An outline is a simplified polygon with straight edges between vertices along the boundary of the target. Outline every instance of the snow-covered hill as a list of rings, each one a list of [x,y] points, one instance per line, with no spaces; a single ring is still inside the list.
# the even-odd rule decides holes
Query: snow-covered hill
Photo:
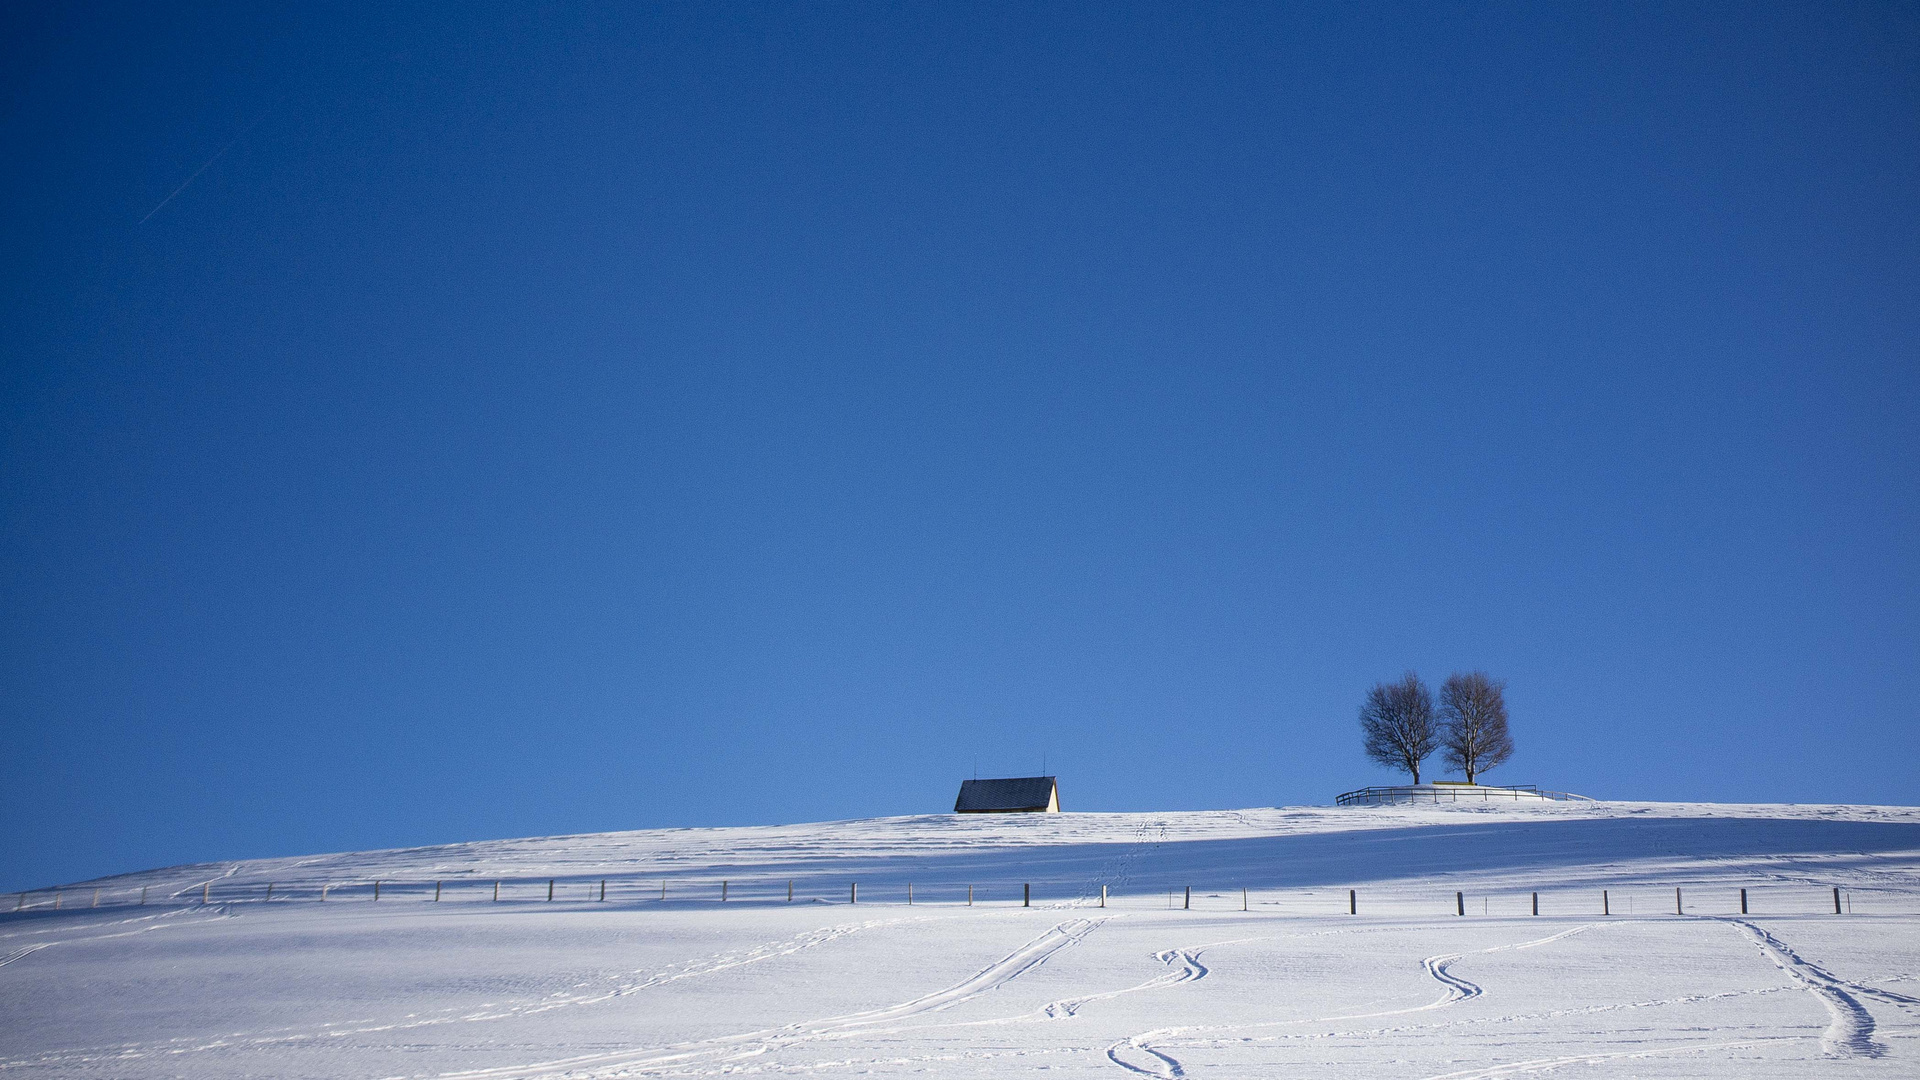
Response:
[[[1268,893],[1356,888],[1389,897],[1530,890],[1596,890],[1654,886],[1764,888],[1814,901],[1835,884],[1876,899],[1920,889],[1920,808],[1629,803],[1543,803],[1522,805],[1264,809],[1147,814],[935,815],[768,827],[631,831],[174,867],[66,885],[67,903],[89,903],[96,887],[106,903],[202,897],[232,901],[260,900],[271,882],[277,900],[371,897],[371,882],[382,880],[386,897],[416,896],[440,882],[444,900],[471,900],[502,881],[507,900],[522,899],[555,878],[561,899],[578,899],[609,878],[612,900],[656,899],[663,883],[669,900],[709,900],[727,880],[730,900],[783,900],[790,879],[801,896],[843,900],[855,882],[875,901],[904,899],[906,883],[916,883],[916,898],[949,899],[971,885],[1004,899],[1007,887],[1031,884],[1048,901],[1097,895],[1102,884],[1123,895],[1175,888],[1250,889]],[[28,896],[28,905],[51,905],[50,890]]]
[[[973,1076],[1039,1069],[1090,1075],[1495,1077],[1582,1067],[1582,1076],[1916,1076],[1920,1060],[1920,807],[1558,803],[1542,805],[1267,809],[1202,813],[912,817],[759,828],[642,831],[164,868],[17,897],[0,928],[0,1074],[27,1076],[568,1076],[864,1073]]]

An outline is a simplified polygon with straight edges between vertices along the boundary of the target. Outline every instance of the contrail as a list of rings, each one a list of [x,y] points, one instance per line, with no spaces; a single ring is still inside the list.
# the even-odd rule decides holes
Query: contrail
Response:
[[[222,156],[263,121],[268,113],[263,113],[205,162],[140,220],[138,224],[143,224],[156,214],[183,191]]]

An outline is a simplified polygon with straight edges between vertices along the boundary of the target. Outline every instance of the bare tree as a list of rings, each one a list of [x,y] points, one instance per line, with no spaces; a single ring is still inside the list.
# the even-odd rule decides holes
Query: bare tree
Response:
[[[1468,784],[1474,783],[1477,775],[1508,760],[1515,749],[1508,727],[1508,715],[1504,700],[1504,682],[1495,681],[1483,671],[1451,674],[1441,688],[1441,704],[1443,759],[1449,768],[1465,772]]]
[[[1435,720],[1431,693],[1415,673],[1409,672],[1398,682],[1377,684],[1369,691],[1360,711],[1360,721],[1364,736],[1366,754],[1374,761],[1387,767],[1409,771],[1415,784],[1420,783],[1420,765],[1438,746],[1439,731]]]

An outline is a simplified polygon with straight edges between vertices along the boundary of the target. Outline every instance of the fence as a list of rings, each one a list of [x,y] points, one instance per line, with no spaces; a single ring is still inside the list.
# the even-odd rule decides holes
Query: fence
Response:
[[[1757,883],[1742,887],[1721,881],[1672,884],[1637,883],[1529,888],[1453,888],[1437,883],[1388,884],[1370,888],[1318,887],[1274,888],[1089,884],[1086,880],[972,883],[826,878],[685,879],[627,876],[599,878],[575,875],[538,878],[383,879],[339,882],[233,882],[216,879],[161,891],[149,886],[40,890],[0,896],[0,914],[169,905],[329,903],[556,903],[625,908],[735,904],[832,903],[850,905],[1147,908],[1210,912],[1238,911],[1305,917],[1339,914],[1417,918],[1433,917],[1920,914],[1920,891],[1807,883]]]
[[[1336,806],[1421,803],[1481,802],[1550,800],[1555,801],[1597,801],[1588,797],[1570,793],[1539,788],[1534,785],[1505,785],[1499,786],[1457,785],[1443,783],[1396,786],[1372,786],[1340,794],[1336,798]]]

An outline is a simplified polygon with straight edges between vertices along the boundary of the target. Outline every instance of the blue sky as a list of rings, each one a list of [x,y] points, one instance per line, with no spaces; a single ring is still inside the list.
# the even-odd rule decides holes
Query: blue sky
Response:
[[[1920,570],[1920,15],[1912,5],[835,5],[440,6],[15,9],[0,35],[0,349],[4,349],[0,888],[27,887],[176,862],[617,828],[779,822],[946,810],[966,776],[1058,772],[1067,809],[1129,810],[1313,803],[1392,775],[1362,759],[1355,709],[1373,681],[1478,668],[1507,680],[1518,754],[1489,777],[1632,800],[1915,802]]]

